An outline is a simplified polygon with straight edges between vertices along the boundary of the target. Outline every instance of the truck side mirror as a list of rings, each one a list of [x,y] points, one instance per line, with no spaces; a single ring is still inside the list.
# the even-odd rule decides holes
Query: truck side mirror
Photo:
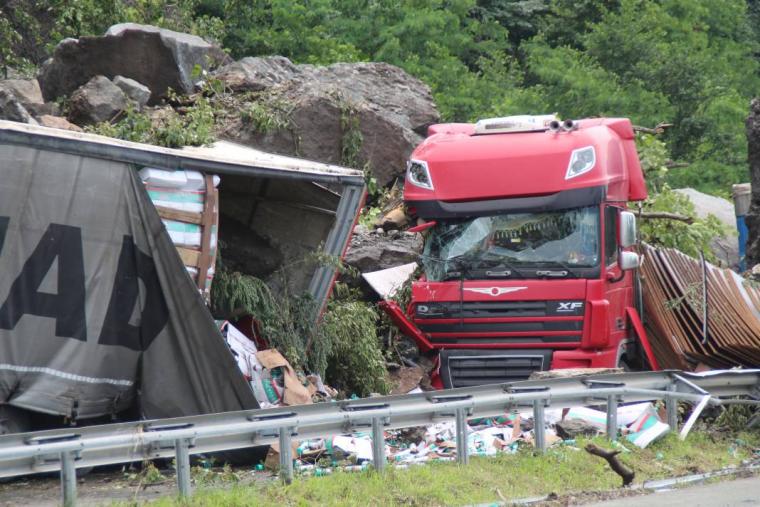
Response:
[[[636,218],[633,212],[623,211],[620,214],[619,244],[621,248],[626,248],[636,244]]]
[[[620,270],[625,271],[635,269],[639,267],[639,256],[636,252],[622,251],[620,253],[619,264]]]

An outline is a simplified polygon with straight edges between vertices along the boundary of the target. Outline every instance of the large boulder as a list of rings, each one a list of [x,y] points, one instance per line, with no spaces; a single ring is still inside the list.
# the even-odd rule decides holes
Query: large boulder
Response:
[[[259,92],[258,113],[271,109],[280,116],[272,128],[261,128],[261,121],[247,121],[244,112],[239,123],[231,122],[222,134],[245,144],[279,153],[299,156],[334,164],[349,164],[359,167],[368,164],[380,184],[385,186],[404,172],[406,159],[422,138],[427,126],[440,120],[428,86],[400,69],[384,63],[342,63],[323,67],[308,65],[294,65],[284,57],[243,58],[245,59],[222,68],[215,75],[233,89]]]
[[[754,98],[751,103],[749,116],[746,121],[746,131],[748,142],[748,157],[750,173],[752,193],[751,206],[745,218],[748,229],[748,237],[746,255],[746,265],[750,267],[760,263],[760,98]]]
[[[270,56],[266,57],[247,57],[224,66],[215,72],[215,78],[222,80],[232,91],[261,91],[281,83],[291,81],[301,77],[302,71],[287,58],[280,56]]]
[[[44,63],[38,77],[44,99],[49,100],[68,95],[97,75],[113,78],[118,75],[130,78],[148,87],[152,91],[150,103],[154,104],[164,96],[169,88],[181,93],[191,93],[194,89],[194,70],[196,66],[203,69],[212,69],[225,62],[228,58],[220,48],[196,36],[146,25],[126,23],[113,26],[102,36],[62,40],[55,49],[52,58]]]
[[[728,267],[734,268],[738,266],[739,260],[738,242],[736,234],[736,218],[733,203],[727,199],[703,193],[691,188],[681,188],[674,191],[685,196],[694,204],[696,215],[703,219],[712,214],[719,220],[726,230],[725,237],[715,237],[710,244],[711,251],[722,264]]]
[[[70,102],[69,120],[74,123],[80,125],[94,124],[111,120],[128,106],[127,98],[120,88],[104,76],[95,76],[71,95]]]
[[[376,271],[418,261],[423,247],[422,237],[416,233],[393,231],[386,233],[380,229],[373,231],[358,225],[352,237],[345,258],[345,262],[362,273]]]

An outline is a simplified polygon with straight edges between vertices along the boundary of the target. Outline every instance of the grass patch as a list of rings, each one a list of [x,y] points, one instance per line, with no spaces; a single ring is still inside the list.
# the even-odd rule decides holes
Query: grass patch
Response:
[[[534,455],[529,448],[514,454],[489,458],[473,457],[469,466],[461,467],[453,463],[434,463],[402,469],[390,468],[382,473],[366,472],[357,473],[339,472],[323,477],[297,478],[290,486],[284,486],[275,481],[233,486],[227,489],[199,489],[189,501],[180,501],[175,498],[164,498],[150,504],[158,506],[193,505],[206,506],[285,505],[291,506],[326,505],[338,506],[403,504],[419,506],[462,505],[497,501],[501,496],[514,499],[551,493],[564,494],[573,492],[610,490],[620,487],[621,479],[610,470],[603,460],[590,455],[581,449],[588,441],[579,439],[575,447],[564,446],[552,448],[543,455]],[[630,452],[622,453],[622,460],[635,470],[637,484],[645,480],[711,471],[731,465],[735,466],[752,457],[760,442],[760,433],[742,433],[733,436],[713,437],[706,433],[693,432],[685,441],[679,441],[676,435],[670,435],[642,450],[627,443]],[[591,440],[602,447],[609,448],[610,444],[602,438]]]

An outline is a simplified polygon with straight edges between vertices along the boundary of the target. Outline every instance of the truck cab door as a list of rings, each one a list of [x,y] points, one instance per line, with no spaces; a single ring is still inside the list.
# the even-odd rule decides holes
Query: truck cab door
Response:
[[[605,286],[606,297],[609,302],[609,315],[610,345],[617,345],[626,335],[626,319],[625,308],[631,304],[630,297],[631,276],[621,270],[619,264],[620,247],[619,240],[620,213],[622,209],[616,206],[609,205],[604,207],[604,213],[603,222]]]

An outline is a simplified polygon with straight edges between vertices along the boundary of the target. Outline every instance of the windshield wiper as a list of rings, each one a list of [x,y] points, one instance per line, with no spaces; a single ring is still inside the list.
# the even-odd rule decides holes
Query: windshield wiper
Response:
[[[564,269],[560,270],[536,270],[535,272],[536,276],[549,277],[566,277],[570,276],[574,278],[577,277],[573,271],[571,266],[566,263],[559,261],[543,261],[536,264],[557,266]]]
[[[478,262],[478,268],[484,265],[484,267],[491,268],[485,270],[485,276],[489,278],[507,278],[514,275],[520,278],[525,278],[524,274],[512,264],[502,259],[493,259],[489,260],[485,259],[480,259]]]

